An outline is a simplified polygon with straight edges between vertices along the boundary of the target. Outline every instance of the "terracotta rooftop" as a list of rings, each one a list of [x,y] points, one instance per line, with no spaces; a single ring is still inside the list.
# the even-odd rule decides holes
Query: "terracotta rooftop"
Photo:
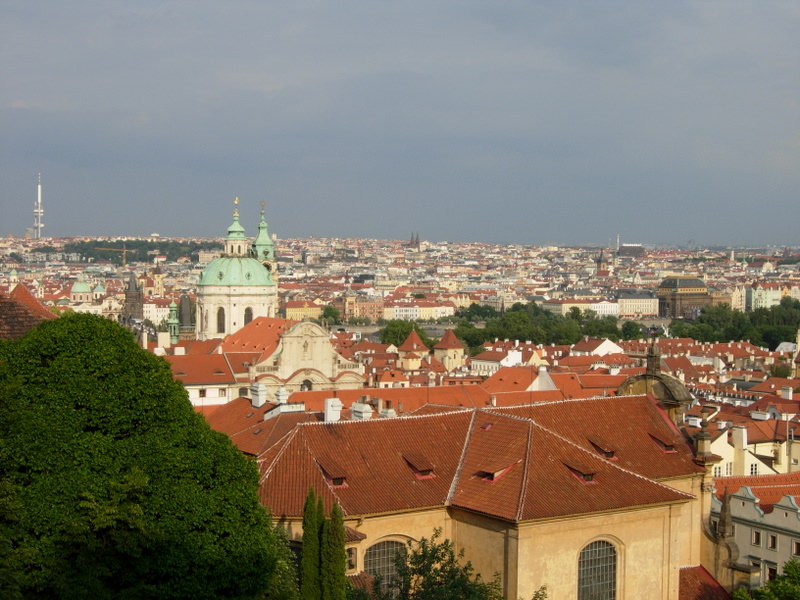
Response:
[[[688,501],[692,497],[661,484],[657,480],[696,474],[699,468],[692,461],[691,450],[648,397],[639,396],[540,405],[510,409],[487,408],[432,411],[424,416],[298,425],[258,457],[262,475],[261,500],[278,517],[300,517],[308,488],[313,486],[322,496],[327,507],[337,500],[346,515],[382,513],[450,505],[512,521],[605,511],[624,507]],[[630,427],[613,427],[614,417],[630,423]],[[670,447],[667,452],[654,438]]]

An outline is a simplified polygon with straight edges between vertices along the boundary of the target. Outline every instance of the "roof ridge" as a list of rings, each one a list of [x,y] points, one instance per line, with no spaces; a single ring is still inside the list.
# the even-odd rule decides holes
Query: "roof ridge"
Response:
[[[276,464],[282,456],[286,449],[290,444],[295,436],[298,429],[295,427],[290,430],[285,437],[285,441],[280,449],[273,459],[272,463],[259,479],[259,486],[263,485],[265,481],[271,474]],[[255,462],[258,464],[264,462],[264,459],[257,457]],[[281,442],[279,440],[276,444]]]
[[[526,443],[525,454],[526,459],[522,477],[522,481],[520,487],[519,498],[517,506],[517,512],[515,516],[515,521],[520,521],[524,512],[525,500],[527,496],[526,492],[528,483],[530,463],[531,463],[530,457],[532,438],[533,428],[534,422],[529,418],[528,429],[528,434]]]
[[[458,414],[471,410],[480,410],[479,408],[463,407],[454,407],[464,410],[454,410],[447,412],[417,415],[419,414],[405,414],[387,418],[353,419],[349,419],[330,422],[320,421],[298,423],[296,427],[309,426],[330,426],[351,424],[389,422],[400,420],[410,420],[448,416]],[[321,411],[309,411],[315,413]],[[450,407],[449,405],[438,405]]]
[[[444,503],[444,506],[450,506],[463,470],[464,461],[469,443],[472,438],[471,434],[476,424],[478,411],[477,409],[472,409],[472,413],[469,426],[467,429],[456,469],[453,475],[453,478]]]

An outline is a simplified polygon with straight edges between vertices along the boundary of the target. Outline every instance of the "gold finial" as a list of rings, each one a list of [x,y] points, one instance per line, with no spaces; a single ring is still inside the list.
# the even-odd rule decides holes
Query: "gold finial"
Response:
[[[235,207],[234,212],[234,217],[238,218],[239,217],[238,208],[239,201],[239,197],[235,197],[233,201]]]
[[[264,208],[266,203],[264,202],[266,201],[262,201],[260,202],[261,210],[261,216],[263,217],[265,211]]]

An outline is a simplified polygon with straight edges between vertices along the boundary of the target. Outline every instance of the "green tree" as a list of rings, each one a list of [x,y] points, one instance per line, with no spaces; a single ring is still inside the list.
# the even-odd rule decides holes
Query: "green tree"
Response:
[[[326,323],[331,324],[340,324],[340,314],[339,310],[332,305],[327,305],[323,310],[321,314],[321,320]]]
[[[166,362],[137,347],[130,333],[104,318],[83,314],[74,314],[43,323],[18,341],[0,344],[0,531],[9,536],[0,550],[5,570],[3,578],[8,597],[88,598],[256,598],[264,595],[277,561],[276,533],[258,499],[258,470],[221,434],[212,431],[190,405],[182,385],[174,380]]]
[[[633,321],[627,321],[622,324],[621,330],[621,334],[623,339],[628,340],[638,339],[642,337],[642,329],[640,324]]]
[[[337,502],[333,504],[330,517],[326,519],[323,526],[321,556],[321,577],[322,600],[346,600],[348,583],[346,575],[346,559],[344,526],[342,512]]]
[[[484,581],[469,562],[463,563],[463,551],[456,554],[452,542],[447,539],[441,539],[441,529],[437,528],[429,540],[423,537],[418,543],[409,542],[407,552],[398,554],[395,559],[397,574],[392,581],[386,583],[386,589],[377,593],[380,600],[394,599],[399,600],[499,600],[503,597],[498,574],[490,581]]]
[[[776,579],[768,581],[763,587],[753,590],[749,593],[742,588],[736,589],[731,597],[735,600],[747,600],[751,598],[757,600],[797,600],[800,596],[800,561],[796,557],[789,560],[783,567],[783,574],[778,576]]]
[[[321,596],[320,565],[321,550],[320,545],[320,533],[322,526],[321,518],[324,519],[324,514],[321,515],[318,506],[318,501],[314,489],[310,488],[304,505],[303,522],[302,553],[300,567],[300,595],[303,600],[319,600]]]
[[[406,339],[412,330],[416,330],[422,341],[428,348],[432,347],[433,341],[428,337],[420,326],[412,321],[398,320],[392,320],[387,322],[385,327],[378,332],[380,337],[381,343],[394,345],[399,347]]]

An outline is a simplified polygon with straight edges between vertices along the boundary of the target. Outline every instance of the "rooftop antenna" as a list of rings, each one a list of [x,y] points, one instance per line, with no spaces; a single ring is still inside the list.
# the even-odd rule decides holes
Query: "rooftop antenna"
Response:
[[[42,230],[44,226],[43,220],[42,193],[41,173],[38,173],[37,194],[37,198],[33,212],[34,217],[33,234],[34,239],[41,239],[42,235]]]

